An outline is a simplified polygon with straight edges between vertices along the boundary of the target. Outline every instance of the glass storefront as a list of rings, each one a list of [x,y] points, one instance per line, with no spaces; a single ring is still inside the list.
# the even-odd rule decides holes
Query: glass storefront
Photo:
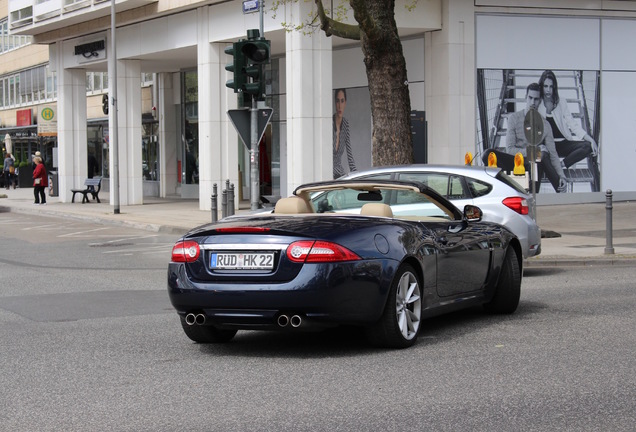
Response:
[[[109,167],[108,163],[109,159],[108,132],[108,124],[103,122],[99,123],[89,124],[87,128],[87,152],[89,157],[94,156],[97,161],[97,173],[94,175],[109,178]]]
[[[18,183],[20,187],[31,187],[32,183],[33,157],[36,151],[40,152],[47,171],[56,170],[54,155],[57,147],[57,137],[43,136],[37,136],[37,126],[31,126],[27,127],[23,127],[0,129],[0,139],[2,142],[2,158],[8,149],[8,143],[4,142],[8,134],[11,140],[11,153],[15,159],[15,165],[18,169]]]
[[[158,135],[158,124],[155,120],[151,122],[144,122],[142,125],[142,174],[144,181],[159,181],[159,151],[157,135]]]
[[[153,119],[144,119],[142,123],[142,175],[144,183],[151,183],[147,186],[144,186],[144,196],[159,196],[159,154],[158,131],[158,122]],[[109,133],[108,122],[103,120],[89,122],[87,126],[87,153],[89,158],[94,156],[97,161],[97,171],[96,176],[100,176],[109,179]]]
[[[182,184],[199,184],[199,174],[198,170],[199,162],[198,112],[198,74],[195,70],[182,73],[182,124],[182,141],[181,166]]]
[[[281,172],[281,134],[285,129],[285,113],[281,113],[281,98],[286,97],[282,91],[280,83],[280,70],[285,67],[284,63],[278,58],[273,58],[266,69],[266,89],[267,97],[266,104],[273,109],[273,115],[270,124],[266,130],[264,136],[266,154],[269,162],[267,165],[259,167],[265,174],[261,176],[261,180],[270,179],[265,185],[261,184],[261,190],[263,195],[271,195],[280,196]]]

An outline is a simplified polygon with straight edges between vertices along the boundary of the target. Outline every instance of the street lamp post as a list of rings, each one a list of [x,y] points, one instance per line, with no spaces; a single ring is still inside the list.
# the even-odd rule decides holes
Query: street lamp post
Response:
[[[115,6],[116,0],[111,0],[111,54],[109,58],[108,64],[109,86],[110,100],[112,108],[109,112],[109,130],[113,164],[113,169],[111,173],[111,177],[113,192],[114,214],[120,214],[119,189],[119,173],[118,150],[118,130],[117,89],[116,39],[115,35],[116,31],[116,11]]]

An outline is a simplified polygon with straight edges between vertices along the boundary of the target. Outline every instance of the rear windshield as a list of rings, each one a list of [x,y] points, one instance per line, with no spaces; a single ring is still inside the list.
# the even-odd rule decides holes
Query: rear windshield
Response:
[[[511,187],[520,193],[525,194],[529,193],[523,188],[515,181],[511,178],[502,170],[498,172],[498,174],[494,177],[509,186]]]

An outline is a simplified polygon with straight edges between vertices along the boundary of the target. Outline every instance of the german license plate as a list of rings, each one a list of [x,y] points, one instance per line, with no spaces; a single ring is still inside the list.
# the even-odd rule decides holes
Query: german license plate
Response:
[[[274,258],[274,253],[270,252],[256,252],[252,253],[246,252],[238,252],[234,253],[212,253],[210,256],[210,265],[211,269],[263,269],[270,270],[273,268]]]

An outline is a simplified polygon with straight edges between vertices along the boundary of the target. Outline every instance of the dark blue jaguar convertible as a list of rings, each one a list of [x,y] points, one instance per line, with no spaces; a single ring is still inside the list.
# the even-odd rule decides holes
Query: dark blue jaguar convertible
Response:
[[[509,230],[500,225],[481,221],[481,209],[468,205],[462,211],[422,183],[377,180],[315,182],[297,187],[293,196],[280,199],[272,212],[228,217],[218,222],[193,229],[174,245],[168,271],[168,289],[171,302],[179,314],[184,333],[192,340],[201,343],[228,342],[239,330],[260,329],[299,331],[342,325],[355,325],[363,328],[371,342],[380,346],[402,348],[415,344],[424,318],[476,305],[483,305],[488,312],[509,314],[515,311],[519,303],[522,269],[520,242]],[[401,211],[395,215],[387,202],[400,204]]]

